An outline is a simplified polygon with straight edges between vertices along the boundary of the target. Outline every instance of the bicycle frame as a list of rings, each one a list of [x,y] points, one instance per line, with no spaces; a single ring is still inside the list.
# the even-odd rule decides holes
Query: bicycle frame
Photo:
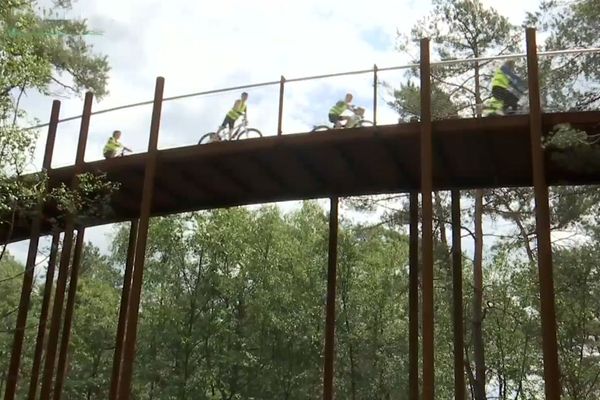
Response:
[[[230,130],[226,127],[218,131],[217,133],[220,137],[220,132],[224,130],[227,130],[227,136],[226,140],[231,140],[239,135],[243,132],[247,130],[248,124],[245,114],[242,118],[241,123],[235,124],[232,130]]]

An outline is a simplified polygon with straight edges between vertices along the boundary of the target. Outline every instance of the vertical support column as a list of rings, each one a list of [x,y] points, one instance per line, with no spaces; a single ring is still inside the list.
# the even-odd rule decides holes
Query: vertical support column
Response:
[[[456,190],[451,190],[452,237],[452,262],[453,272],[452,276],[453,282],[453,325],[454,347],[454,364],[455,400],[465,400],[464,360],[463,298],[462,277],[462,259],[461,236],[461,221],[460,198],[460,191]]]
[[[409,235],[409,400],[417,400],[419,397],[419,350],[418,346],[419,328],[418,314],[419,302],[418,290],[419,282],[419,261],[418,252],[419,242],[418,219],[418,192],[410,192],[409,209],[410,218]]]
[[[135,259],[135,250],[137,238],[139,220],[136,219],[131,222],[130,233],[127,252],[121,300],[120,304],[119,317],[115,342],[115,351],[113,361],[113,366],[109,396],[109,400],[116,400],[118,397],[118,392],[120,380],[123,351],[123,347],[126,329],[126,321],[128,313],[128,309],[132,276],[134,259]]]
[[[329,234],[328,266],[327,285],[326,323],[325,330],[325,345],[323,395],[323,400],[333,400],[334,392],[334,387],[333,383],[334,371],[335,323],[335,307],[336,291],[337,269],[337,251],[338,229],[338,197],[330,197]]]
[[[529,27],[526,32],[527,46],[527,61],[530,109],[530,131],[533,177],[535,198],[538,265],[540,285],[541,317],[543,348],[545,392],[546,399],[557,400],[561,398],[561,390],[557,343],[557,334],[554,291],[552,254],[550,230],[550,216],[548,188],[545,175],[545,169],[544,154],[541,141],[542,133],[542,126],[541,109],[539,93],[539,78],[535,30]]]
[[[53,235],[45,281],[43,297],[36,341],[30,379],[30,385],[28,393],[28,400],[35,400],[37,393],[39,374],[46,332],[46,328],[48,313],[52,291],[56,263],[60,236],[60,231],[55,231]]]
[[[138,236],[136,244],[134,265],[130,293],[130,301],[128,309],[127,327],[123,353],[123,360],[121,370],[121,381],[119,385],[119,400],[129,400],[135,353],[135,348],[141,291],[143,280],[143,272],[147,239],[152,201],[157,160],[157,148],[164,88],[164,77],[158,77],[156,81],[148,149],[143,187],[138,230]]]
[[[63,240],[63,245],[61,251],[61,256],[55,293],[53,301],[53,309],[45,355],[44,370],[40,395],[40,400],[49,400],[52,387],[52,379],[54,374],[54,370],[60,325],[69,264],[72,246],[74,230],[74,226],[71,217],[68,217]]]
[[[49,400],[52,389],[52,381],[54,373],[55,361],[61,320],[70,258],[73,239],[74,227],[74,215],[67,215],[66,219],[65,236],[63,242],[63,246],[56,289],[51,323],[44,367],[44,373],[40,396],[40,400]],[[71,185],[71,189],[76,190],[78,180],[77,176],[83,168],[84,158],[92,106],[93,94],[88,91],[85,96],[74,170],[74,176]]]
[[[420,57],[421,101],[421,182],[422,204],[422,284],[423,302],[422,306],[423,320],[422,326],[423,332],[423,386],[422,391],[424,400],[434,400],[434,326],[433,303],[433,227],[432,192],[433,188],[432,177],[433,164],[432,157],[431,93],[429,39],[424,37],[421,41]]]
[[[377,100],[378,88],[377,90],[378,84],[378,68],[376,64],[374,64],[373,71],[374,75],[373,76],[373,125],[377,125]]]
[[[60,400],[61,396],[67,369],[67,357],[71,332],[75,301],[83,246],[83,241],[85,232],[85,228],[78,228],[77,237],[75,245],[68,292],[63,329],[58,361],[56,381],[53,396],[54,400]]]
[[[14,400],[18,381],[23,342],[27,319],[33,282],[36,259],[42,220],[42,205],[40,201],[36,208],[36,214],[33,218],[31,227],[28,254],[25,267],[16,324],[14,333],[13,344],[11,352],[11,358],[8,371],[4,400]],[[44,156],[42,166],[42,171],[47,172],[50,168],[58,123],[60,108],[60,101],[55,100],[53,102]]]
[[[283,116],[282,115],[283,111],[284,93],[285,78],[282,74],[280,81],[279,103],[278,116],[278,124],[277,133],[278,135],[282,135],[282,120]]]

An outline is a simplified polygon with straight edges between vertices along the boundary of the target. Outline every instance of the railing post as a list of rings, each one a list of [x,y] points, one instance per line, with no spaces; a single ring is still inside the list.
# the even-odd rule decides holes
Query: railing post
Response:
[[[119,385],[119,400],[129,400],[134,362],[140,299],[143,280],[143,272],[153,194],[158,152],[157,148],[164,89],[164,77],[157,77],[156,83],[148,149],[140,210],[139,224],[135,252],[135,256],[129,302],[126,334],[123,352],[123,360],[121,368],[121,381]]]
[[[280,79],[279,103],[278,114],[278,124],[277,133],[278,135],[282,135],[282,129],[283,109],[284,95],[285,77],[282,75]]]
[[[409,237],[409,400],[418,400],[419,396],[419,349],[418,345],[419,331],[418,311],[419,305],[419,297],[418,293],[419,281],[419,258],[418,253],[419,241],[418,218],[418,192],[411,192],[409,199],[409,212],[410,216]]]
[[[123,348],[126,329],[126,323],[127,319],[133,268],[133,264],[135,259],[135,250],[137,238],[139,220],[136,219],[131,222],[130,232],[126,260],[126,264],[123,281],[123,286],[120,306],[118,323],[115,341],[115,351],[113,361],[113,366],[109,396],[109,400],[117,400],[121,373],[121,368],[123,356]]]
[[[324,367],[323,400],[333,400],[334,390],[333,380],[334,380],[335,316],[335,309],[337,270],[337,252],[338,230],[338,197],[330,197],[329,234],[328,266],[327,285],[327,294],[326,313],[325,336]]]
[[[378,80],[378,68],[376,64],[374,64],[373,71],[373,124],[377,126],[377,110]]]
[[[422,204],[422,309],[423,319],[422,327],[423,353],[423,387],[422,391],[424,400],[434,400],[434,341],[433,288],[433,227],[432,192],[433,188],[432,177],[433,164],[432,157],[431,89],[429,39],[424,37],[421,41],[420,75],[421,83],[421,122],[421,182]]]
[[[453,272],[452,276],[453,284],[453,325],[454,347],[454,368],[455,400],[465,400],[464,360],[464,340],[463,317],[462,259],[461,234],[461,223],[460,194],[459,190],[451,190],[452,250],[452,264]]]
[[[530,130],[532,165],[535,200],[538,265],[540,288],[541,317],[543,350],[545,393],[547,400],[558,400],[561,396],[560,372],[558,359],[557,338],[552,253],[550,227],[550,217],[548,187],[546,180],[544,153],[542,147],[542,122],[539,89],[539,77],[535,30],[529,27],[526,32],[527,46],[527,62],[530,109]]]
[[[13,340],[13,344],[11,352],[11,357],[7,377],[6,387],[4,400],[12,400],[15,398],[19,374],[20,364],[23,344],[28,312],[30,305],[31,291],[32,291],[35,266],[42,220],[42,205],[40,201],[36,206],[36,213],[32,221],[29,246],[22,286],[16,323]],[[44,156],[42,166],[42,172],[47,172],[51,166],[52,157],[59,117],[60,107],[60,101],[55,100],[53,102]]]

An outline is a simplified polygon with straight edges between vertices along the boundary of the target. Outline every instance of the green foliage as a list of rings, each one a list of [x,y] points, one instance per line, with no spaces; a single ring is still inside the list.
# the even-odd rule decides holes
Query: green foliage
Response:
[[[72,190],[64,187],[52,188],[51,193],[47,193],[45,172],[23,176],[31,167],[38,131],[22,129],[21,124],[30,122],[26,112],[20,106],[21,95],[31,90],[47,95],[55,93],[57,88],[69,95],[79,95],[85,90],[92,90],[98,99],[107,95],[108,64],[105,56],[95,54],[86,37],[90,32],[85,21],[58,19],[58,15],[69,10],[71,4],[67,1],[56,2],[52,9],[38,9],[36,2],[32,0],[7,0],[0,2],[0,224],[6,230],[10,231],[18,219],[29,218],[35,214],[37,204],[49,201],[55,204],[62,210],[74,212],[85,210],[81,218],[107,211],[103,209],[111,192],[116,189],[101,176],[81,175],[76,189]]]

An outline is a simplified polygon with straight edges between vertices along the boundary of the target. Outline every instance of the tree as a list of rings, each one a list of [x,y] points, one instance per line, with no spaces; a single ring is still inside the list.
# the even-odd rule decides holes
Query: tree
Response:
[[[8,0],[0,2],[0,226],[5,234],[2,241],[9,241],[11,231],[20,218],[31,218],[38,203],[48,200],[57,201],[65,208],[74,205],[71,201],[78,198],[77,191],[71,193],[68,200],[69,204],[62,204],[63,197],[68,191],[63,188],[47,193],[45,172],[22,177],[32,159],[38,131],[23,129],[22,124],[32,122],[19,102],[26,92],[32,91],[47,95],[59,94],[66,95],[80,95],[83,90],[91,90],[98,99],[107,95],[107,83],[109,68],[106,56],[96,55],[84,36],[91,33],[85,21],[57,19],[58,14],[70,10],[70,1],[56,0],[52,9],[37,9],[35,0]],[[103,191],[102,179],[91,176],[85,182]]]

